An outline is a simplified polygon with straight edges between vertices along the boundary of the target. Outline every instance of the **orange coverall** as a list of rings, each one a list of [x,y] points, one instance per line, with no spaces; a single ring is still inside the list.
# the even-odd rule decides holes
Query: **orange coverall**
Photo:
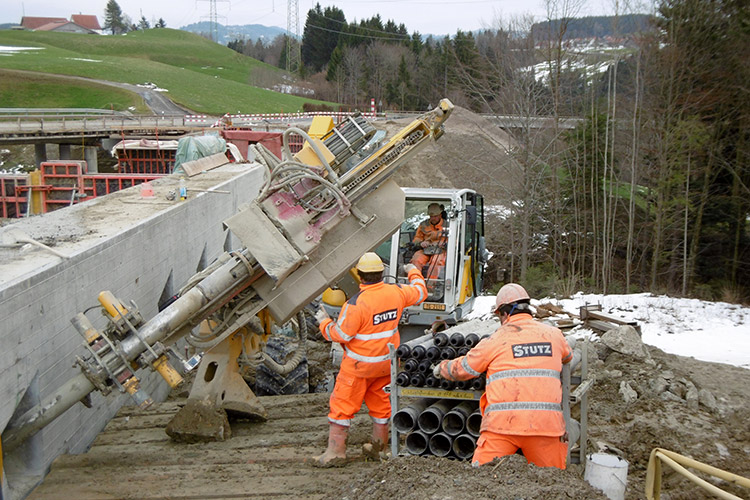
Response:
[[[487,463],[498,457],[513,454],[520,448],[529,462],[544,467],[552,466],[565,469],[566,465],[567,443],[561,441],[565,428],[561,402],[562,392],[560,375],[563,363],[568,363],[572,358],[570,347],[559,329],[533,320],[530,314],[523,313],[514,315],[491,336],[481,341],[464,356],[441,362],[440,375],[449,380],[466,380],[474,378],[486,372],[487,384],[479,405],[483,416],[480,434],[472,461],[475,466]]]
[[[320,331],[327,340],[340,343],[344,349],[344,356],[330,400],[329,422],[348,427],[355,413],[359,411],[363,401],[367,404],[370,416],[375,423],[386,424],[391,414],[390,398],[383,389],[390,381],[389,343],[397,346],[401,343],[398,327],[403,308],[422,303],[427,295],[425,282],[419,269],[412,269],[408,275],[410,285],[387,284],[382,282],[360,285],[360,291],[345,303],[336,322],[326,318],[320,325]]]
[[[441,218],[438,224],[434,225],[430,223],[429,219],[422,222],[418,227],[413,240],[414,243],[421,243],[426,240],[432,245],[443,244],[440,252],[430,256],[426,255],[423,250],[418,250],[412,257],[411,262],[421,271],[428,262],[430,263],[430,274],[427,278],[436,279],[438,276],[438,268],[445,266],[446,257],[445,246],[447,243],[447,236],[443,236],[443,219]]]

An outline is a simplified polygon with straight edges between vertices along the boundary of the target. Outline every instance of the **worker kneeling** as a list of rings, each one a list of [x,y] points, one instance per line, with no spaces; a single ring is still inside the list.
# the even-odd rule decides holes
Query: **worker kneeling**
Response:
[[[573,354],[560,329],[533,320],[531,315],[529,294],[520,285],[512,283],[503,286],[497,294],[495,312],[500,318],[502,326],[491,336],[482,340],[464,356],[451,360],[445,360],[435,367],[433,374],[450,380],[469,380],[486,372],[486,389],[480,401],[482,420],[480,435],[472,460],[474,466],[485,464],[496,458],[513,454],[520,448],[529,462],[541,467],[566,468],[567,438],[561,403],[562,399],[561,374],[562,364],[570,362]]]
[[[363,446],[364,455],[379,459],[381,451],[385,449],[388,438],[388,424],[391,413],[390,399],[383,389],[390,381],[390,366],[388,344],[400,345],[398,326],[403,309],[409,306],[422,303],[427,295],[425,282],[419,270],[414,265],[408,264],[403,267],[408,274],[409,286],[383,283],[384,264],[376,253],[368,252],[361,257],[356,267],[361,280],[360,291],[346,302],[340,312],[337,322],[333,322],[322,307],[316,314],[323,337],[330,341],[342,344],[344,353],[341,365],[330,400],[328,447],[322,455],[315,457],[313,464],[322,467],[341,466],[346,460],[346,440],[351,420],[365,402],[373,423],[372,442]]]

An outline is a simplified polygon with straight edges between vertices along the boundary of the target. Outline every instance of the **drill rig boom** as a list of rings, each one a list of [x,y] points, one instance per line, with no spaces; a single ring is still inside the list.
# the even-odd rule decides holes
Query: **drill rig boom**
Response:
[[[110,324],[99,332],[81,312],[71,322],[84,337],[87,354],[76,359],[82,372],[10,424],[2,444],[7,451],[13,449],[79,401],[86,403],[90,393],[97,390],[107,395],[113,388],[129,393],[140,407],[147,407],[152,400],[140,386],[136,370],[145,367],[157,371],[174,387],[183,379],[168,363],[168,354],[178,355],[169,345],[193,332],[198,324],[208,325],[209,334],[200,336],[194,344],[209,348],[242,333],[244,340],[228,351],[237,351],[227,363],[236,365],[239,350],[258,345],[253,336],[264,338],[270,333],[270,323],[284,324],[351,267],[358,257],[388,238],[400,226],[404,208],[404,194],[389,176],[417,151],[443,134],[442,126],[454,106],[445,98],[438,107],[413,121],[372,155],[346,172],[340,172],[347,159],[356,153],[376,131],[360,117],[354,117],[320,139],[313,139],[301,130],[291,129],[307,140],[303,150],[292,157],[285,140],[284,159],[280,161],[262,146],[254,146],[256,159],[267,167],[267,179],[259,196],[223,223],[239,238],[244,248],[225,254],[190,280],[177,299],[148,321],[144,321],[134,303],[125,306],[109,292],[102,292],[99,298]]]

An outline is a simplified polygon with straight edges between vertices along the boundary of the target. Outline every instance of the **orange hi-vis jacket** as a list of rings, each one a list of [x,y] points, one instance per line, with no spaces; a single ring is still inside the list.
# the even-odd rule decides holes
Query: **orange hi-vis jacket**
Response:
[[[414,237],[414,243],[420,243],[423,241],[427,241],[433,244],[437,244],[443,236],[443,219],[441,218],[438,224],[432,225],[428,219],[420,223]]]
[[[562,436],[565,430],[561,401],[562,397],[561,376],[562,364],[572,360],[572,352],[560,329],[535,321],[529,313],[515,314],[491,336],[482,340],[464,356],[441,362],[441,377],[451,380],[466,380],[477,377],[486,372],[486,388],[481,403],[483,416],[481,430],[501,434],[532,436]]]
[[[425,282],[419,270],[413,268],[408,275],[410,285],[387,284],[382,282],[360,285],[360,291],[346,302],[341,310],[337,323],[328,318],[320,324],[320,331],[327,340],[342,344],[345,351],[340,371],[351,373],[359,377],[370,378],[389,375],[390,371],[388,344],[400,345],[400,337],[398,326],[403,309],[409,306],[422,303],[427,295]]]

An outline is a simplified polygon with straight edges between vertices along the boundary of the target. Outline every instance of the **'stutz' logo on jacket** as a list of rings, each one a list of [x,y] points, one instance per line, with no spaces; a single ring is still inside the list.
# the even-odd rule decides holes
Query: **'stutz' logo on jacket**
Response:
[[[378,325],[385,322],[398,319],[398,309],[393,309],[388,311],[383,312],[373,315],[373,325]]]
[[[516,344],[512,346],[513,357],[516,358],[539,356],[545,356],[552,357],[552,347],[550,342],[541,342],[539,343]]]

